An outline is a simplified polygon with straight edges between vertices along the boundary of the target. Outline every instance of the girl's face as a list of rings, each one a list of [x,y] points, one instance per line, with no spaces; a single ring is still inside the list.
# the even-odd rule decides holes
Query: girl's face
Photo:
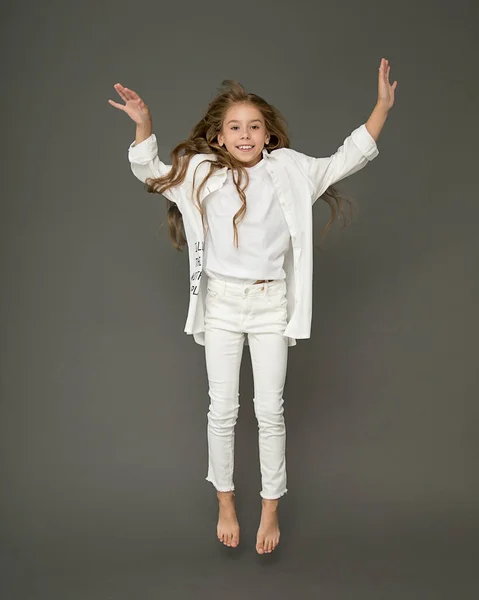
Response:
[[[269,136],[266,130],[264,119],[261,111],[252,105],[247,103],[236,104],[229,108],[225,116],[221,132],[218,135],[218,142],[220,146],[225,145],[227,151],[231,154],[238,160],[242,162],[244,167],[251,167],[257,164],[262,158],[262,152],[265,144],[269,143]]]

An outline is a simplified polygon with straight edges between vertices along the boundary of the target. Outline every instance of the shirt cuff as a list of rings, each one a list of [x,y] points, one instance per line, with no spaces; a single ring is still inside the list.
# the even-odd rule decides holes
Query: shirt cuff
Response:
[[[139,159],[151,159],[158,154],[158,150],[156,136],[152,133],[150,136],[138,144],[133,141],[130,145],[128,149],[128,155],[130,160],[134,160],[135,162]]]
[[[367,129],[365,123],[352,132],[351,136],[353,141],[367,159],[370,160],[374,159],[379,153],[379,150],[377,146],[376,142]]]

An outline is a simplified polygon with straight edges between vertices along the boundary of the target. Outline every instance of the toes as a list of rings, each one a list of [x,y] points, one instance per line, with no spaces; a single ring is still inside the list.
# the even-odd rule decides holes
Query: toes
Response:
[[[258,534],[257,538],[256,549],[259,554],[263,554],[265,551],[265,541],[261,536],[260,538]]]
[[[237,547],[239,544],[239,535],[237,534],[224,532],[220,532],[218,533],[217,534],[218,540],[224,544],[225,546],[232,547]]]
[[[257,549],[260,554],[267,553],[272,553],[276,548],[279,542],[279,539],[274,539],[270,540],[266,540],[262,543],[258,541],[257,548]]]

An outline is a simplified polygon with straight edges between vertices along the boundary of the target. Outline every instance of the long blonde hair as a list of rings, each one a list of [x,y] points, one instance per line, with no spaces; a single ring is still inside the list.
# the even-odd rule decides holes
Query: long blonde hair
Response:
[[[246,92],[243,86],[236,81],[224,80],[218,94],[210,103],[203,118],[194,126],[188,138],[176,146],[171,153],[171,169],[167,174],[159,178],[146,180],[146,188],[149,193],[162,193],[184,182],[192,156],[199,154],[213,154],[212,160],[206,160],[210,163],[209,171],[197,189],[196,200],[204,227],[204,212],[200,200],[200,195],[211,175],[217,170],[226,167],[232,170],[233,179],[242,203],[241,207],[233,217],[234,243],[238,248],[238,232],[237,225],[246,214],[246,197],[245,190],[249,182],[248,174],[241,162],[237,160],[223,147],[218,144],[218,135],[221,131],[227,111],[234,105],[240,103],[249,103],[258,109],[262,114],[269,137],[269,142],[264,146],[267,151],[291,147],[285,119],[275,107],[256,94]],[[321,196],[331,207],[331,218],[322,232],[322,241],[339,214],[343,228],[350,224],[352,216],[352,204],[350,199],[342,196],[335,186],[330,186]],[[166,198],[169,235],[173,246],[178,250],[182,250],[187,243],[182,216],[176,204]],[[344,203],[349,204],[349,216],[345,214]]]

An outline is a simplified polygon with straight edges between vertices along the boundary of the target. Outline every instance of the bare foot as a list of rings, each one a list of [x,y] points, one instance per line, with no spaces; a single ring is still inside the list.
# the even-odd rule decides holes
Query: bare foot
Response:
[[[262,499],[262,511],[260,523],[257,535],[256,549],[259,554],[270,553],[275,549],[279,542],[280,536],[280,532],[278,520],[278,508],[279,500],[268,500]]]
[[[239,543],[240,529],[236,513],[233,492],[217,492],[217,495],[219,503],[219,515],[217,527],[217,538],[225,545],[231,547],[237,547]]]

